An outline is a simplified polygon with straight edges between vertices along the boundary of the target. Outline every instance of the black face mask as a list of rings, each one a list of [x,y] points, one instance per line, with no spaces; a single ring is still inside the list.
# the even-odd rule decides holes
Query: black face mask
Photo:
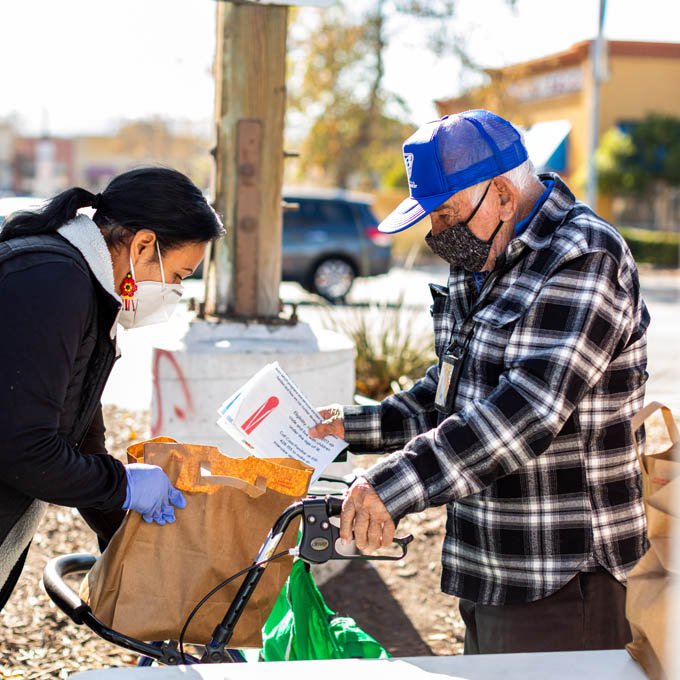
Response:
[[[498,225],[488,240],[484,241],[475,236],[469,228],[468,225],[482,204],[491,185],[490,181],[477,205],[467,219],[456,224],[435,236],[430,231],[425,238],[426,243],[434,253],[452,265],[473,272],[480,272],[487,261],[493,241],[503,224],[503,220],[499,221]]]

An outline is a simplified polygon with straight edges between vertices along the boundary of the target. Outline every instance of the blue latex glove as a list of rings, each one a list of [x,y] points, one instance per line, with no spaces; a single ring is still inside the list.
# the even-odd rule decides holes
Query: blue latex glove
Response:
[[[145,522],[149,523],[154,522],[161,525],[175,521],[174,506],[180,509],[186,507],[186,500],[180,491],[173,486],[164,471],[158,466],[139,463],[126,465],[127,487],[125,502],[122,507],[123,510],[133,510],[140,513]]]

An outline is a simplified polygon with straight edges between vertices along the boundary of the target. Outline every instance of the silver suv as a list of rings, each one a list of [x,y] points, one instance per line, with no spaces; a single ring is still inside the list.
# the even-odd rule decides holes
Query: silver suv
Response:
[[[340,190],[292,189],[284,189],[282,280],[299,282],[306,290],[317,294],[333,302],[342,301],[349,292],[355,278],[387,273],[391,265],[391,238],[377,230],[378,222],[371,209],[371,198],[363,195]]]

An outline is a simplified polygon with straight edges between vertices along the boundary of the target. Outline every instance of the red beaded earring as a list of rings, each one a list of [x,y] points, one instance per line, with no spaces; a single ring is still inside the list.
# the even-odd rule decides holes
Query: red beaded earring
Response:
[[[123,309],[127,311],[134,310],[134,295],[138,288],[132,275],[129,271],[123,280],[120,287],[120,293],[123,303]]]

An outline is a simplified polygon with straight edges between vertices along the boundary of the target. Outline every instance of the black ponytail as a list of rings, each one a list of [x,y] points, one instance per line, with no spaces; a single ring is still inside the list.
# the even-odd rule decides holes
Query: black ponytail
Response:
[[[38,235],[55,233],[60,227],[75,217],[79,209],[94,205],[97,197],[92,193],[80,187],[74,187],[59,194],[52,199],[39,211],[23,211],[14,213],[0,230],[0,241],[6,241],[19,236]]]
[[[225,232],[220,220],[199,189],[185,175],[172,169],[151,167],[128,171],[114,178],[102,193],[96,195],[84,189],[74,188],[66,191],[53,198],[41,211],[17,213],[10,218],[0,232],[0,242],[24,235],[53,233],[76,215],[80,208],[93,206],[96,210],[93,218],[110,246],[122,245],[141,229],[149,229],[155,232],[162,251],[189,243],[204,243],[222,237]]]

